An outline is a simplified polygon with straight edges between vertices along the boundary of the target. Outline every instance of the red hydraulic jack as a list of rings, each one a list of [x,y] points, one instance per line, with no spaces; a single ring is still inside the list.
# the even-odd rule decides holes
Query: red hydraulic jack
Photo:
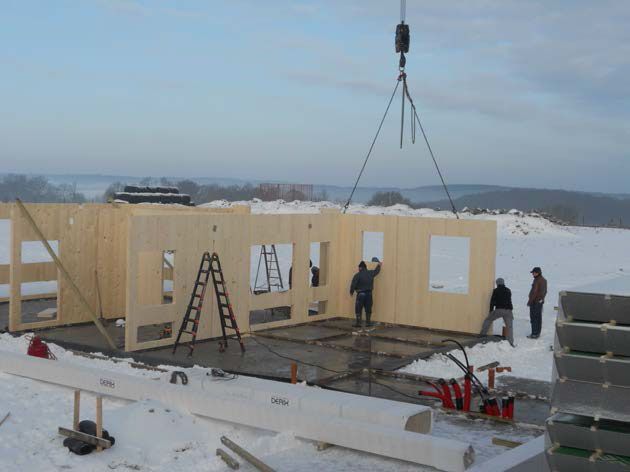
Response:
[[[458,411],[470,412],[472,396],[473,385],[480,396],[482,401],[480,408],[480,413],[491,416],[507,419],[513,419],[514,411],[514,396],[503,397],[500,402],[495,396],[490,396],[490,392],[479,380],[474,373],[473,367],[468,363],[468,359],[465,351],[462,345],[458,342],[454,340],[444,340],[443,342],[453,342],[458,345],[464,354],[466,365],[451,354],[446,354],[454,363],[464,371],[464,375],[463,396],[462,393],[462,388],[456,380],[452,379],[448,382],[443,379],[438,379],[439,386],[432,382],[426,381],[435,391],[430,391],[420,390],[418,395],[436,398],[441,400],[443,408]],[[454,395],[454,401],[451,393],[451,389]]]

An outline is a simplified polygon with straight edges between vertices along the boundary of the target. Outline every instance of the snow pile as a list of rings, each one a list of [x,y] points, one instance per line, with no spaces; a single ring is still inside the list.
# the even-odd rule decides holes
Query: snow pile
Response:
[[[501,366],[512,367],[512,372],[507,375],[546,381],[550,381],[552,365],[550,361],[552,355],[547,341],[541,338],[537,340],[526,340],[520,342],[516,349],[511,347],[507,341],[495,342],[480,344],[466,350],[471,365],[476,368],[500,360]],[[401,372],[448,379],[453,378],[461,378],[463,374],[462,370],[444,354],[433,355],[429,360],[417,360],[399,370]],[[450,352],[464,363],[463,356],[459,350],[455,350]],[[480,377],[485,383],[485,373]]]

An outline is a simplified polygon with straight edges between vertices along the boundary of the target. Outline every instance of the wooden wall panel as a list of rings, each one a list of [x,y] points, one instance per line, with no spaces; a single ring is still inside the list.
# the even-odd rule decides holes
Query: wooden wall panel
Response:
[[[340,214],[337,209],[315,214],[252,215],[248,207],[225,209],[183,208],[124,205],[29,205],[29,209],[48,240],[59,240],[60,258],[90,303],[96,309],[100,292],[104,316],[110,318],[127,316],[126,349],[133,350],[169,344],[173,339],[137,343],[137,329],[141,326],[171,321],[175,335],[188,303],[202,252],[219,252],[235,313],[242,332],[296,324],[337,316],[353,317],[354,301],[349,292],[350,282],[362,257],[362,235],[364,231],[383,232],[383,268],[375,283],[373,319],[379,321],[449,330],[476,332],[480,327],[493,285],[496,247],[496,223],[489,221]],[[0,267],[0,280],[11,284],[10,330],[31,329],[34,324],[22,325],[19,286],[24,281],[50,280],[55,271],[51,263],[21,264],[21,242],[37,239],[15,205],[0,205],[0,215],[11,216],[11,263]],[[429,271],[431,235],[470,237],[469,290],[467,295],[429,291]],[[250,292],[250,248],[256,244],[293,244],[293,287],[287,292],[255,295]],[[52,325],[90,321],[64,280],[59,280],[58,320],[43,322]],[[220,336],[220,327],[214,293],[209,286],[199,328],[199,339]],[[292,319],[249,326],[249,310],[288,305],[292,307]],[[174,249],[173,303],[161,304],[162,253]],[[329,243],[320,255],[325,284],[314,289],[309,283],[310,246],[312,242]],[[327,301],[326,314],[308,316],[309,305],[316,301]],[[329,268],[322,266],[327,259]]]

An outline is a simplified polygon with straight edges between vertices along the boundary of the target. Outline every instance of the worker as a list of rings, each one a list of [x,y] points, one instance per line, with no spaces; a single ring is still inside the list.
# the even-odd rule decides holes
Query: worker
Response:
[[[372,292],[374,283],[374,279],[380,272],[382,263],[376,257],[371,260],[378,263],[374,270],[368,270],[365,261],[361,261],[358,266],[358,271],[353,277],[350,288],[351,297],[356,292],[355,312],[356,320],[352,327],[361,327],[362,323],[362,311],[365,310],[366,326],[372,326],[371,317],[373,301]]]
[[[515,348],[513,336],[513,308],[511,290],[506,286],[503,278],[496,278],[496,287],[493,291],[490,303],[489,313],[484,322],[480,334],[485,336],[493,322],[499,318],[503,318],[506,328],[507,333],[507,338],[511,346]]]
[[[311,269],[311,275],[312,273],[311,282],[311,286],[314,287],[318,287],[319,285],[319,277],[320,271],[319,267],[315,266],[314,265]]]
[[[527,306],[530,308],[530,318],[532,333],[526,337],[532,339],[537,339],[540,335],[542,327],[542,317],[543,307],[547,291],[547,280],[543,277],[542,272],[540,267],[534,267],[531,272],[533,279],[532,285],[529,294]]]
[[[290,266],[288,279],[289,283],[289,287],[291,290],[292,286],[292,266]],[[310,258],[309,260],[309,268],[312,268],[313,266],[312,260]]]

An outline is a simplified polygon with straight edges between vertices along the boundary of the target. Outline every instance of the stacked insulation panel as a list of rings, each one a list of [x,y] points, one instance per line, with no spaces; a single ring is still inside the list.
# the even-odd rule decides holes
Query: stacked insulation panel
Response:
[[[547,458],[552,471],[579,471],[630,472],[630,278],[624,278],[603,286],[594,286],[578,291],[560,292],[559,311],[556,327],[555,364],[551,416],[547,422],[548,441]],[[619,295],[605,294],[606,290],[615,290]]]

